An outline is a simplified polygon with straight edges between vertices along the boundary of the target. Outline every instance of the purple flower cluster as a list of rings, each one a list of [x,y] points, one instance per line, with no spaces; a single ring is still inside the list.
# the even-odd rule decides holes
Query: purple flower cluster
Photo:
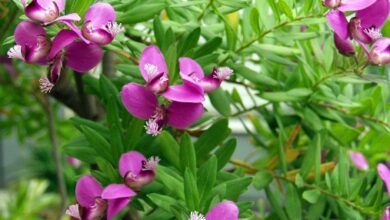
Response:
[[[84,176],[79,179],[77,183],[75,192],[76,196],[77,204],[71,205],[66,212],[67,215],[79,220],[91,220],[102,219],[105,215],[107,220],[110,220],[114,217],[124,208],[128,205],[132,197],[136,196],[137,192],[141,190],[142,187],[150,183],[154,180],[156,172],[156,167],[159,161],[158,157],[152,157],[147,159],[140,153],[136,151],[132,151],[122,154],[119,163],[119,172],[125,182],[120,184],[114,183],[109,185],[104,188],[101,185],[93,176]]]
[[[324,5],[332,9],[326,16],[329,23],[334,32],[334,39],[335,45],[340,53],[347,56],[354,55],[355,49],[352,40],[355,40],[358,44],[362,46],[368,56],[369,60],[372,64],[381,65],[390,63],[390,39],[388,38],[382,37],[380,29],[384,24],[389,16],[390,6],[389,0],[323,0]],[[348,20],[344,12],[348,11],[355,11],[355,16]]]
[[[122,25],[115,23],[116,15],[115,10],[110,4],[104,3],[97,3],[92,5],[85,14],[84,21],[82,28],[77,27],[73,22],[82,20],[78,14],[74,13],[62,16],[59,15],[64,11],[66,0],[33,0],[28,4],[23,0],[21,1],[24,7],[25,15],[31,20],[26,20],[19,23],[16,28],[14,34],[16,45],[9,50],[7,54],[11,58],[16,58],[30,64],[50,65],[50,71],[48,77],[40,79],[40,86],[42,91],[46,93],[50,92],[59,79],[62,68],[66,66],[80,73],[89,71],[97,65],[102,59],[103,52],[100,46],[110,43],[119,32],[123,31]],[[63,29],[59,31],[52,41],[49,37],[44,27],[55,23],[60,22],[65,24],[71,29]]]
[[[142,75],[146,82],[146,86],[135,83],[130,83],[123,86],[121,93],[122,101],[127,111],[138,118],[146,120],[146,132],[151,135],[155,136],[159,134],[164,126],[169,125],[175,128],[183,129],[188,127],[201,117],[204,111],[203,104],[205,93],[211,92],[218,88],[224,80],[232,74],[232,70],[228,67],[214,68],[211,74],[206,76],[198,63],[190,58],[184,57],[179,59],[180,76],[181,76],[183,83],[179,85],[170,85],[168,69],[164,58],[158,47],[152,45],[145,48],[141,55],[139,63],[139,68]],[[159,97],[163,97],[163,99],[159,102]]]

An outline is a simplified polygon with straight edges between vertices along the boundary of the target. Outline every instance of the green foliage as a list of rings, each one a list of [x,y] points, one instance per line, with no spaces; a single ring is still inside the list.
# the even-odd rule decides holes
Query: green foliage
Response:
[[[318,0],[196,0],[192,1],[172,0],[108,0],[117,12],[117,19],[125,28],[125,33],[118,35],[112,43],[103,47],[106,53],[114,56],[114,76],[109,76],[98,68],[94,73],[84,77],[85,92],[95,96],[99,112],[99,121],[79,117],[55,116],[63,154],[80,159],[84,164],[80,172],[87,170],[104,185],[123,182],[118,172],[118,161],[121,154],[135,149],[147,156],[157,156],[161,158],[155,181],[142,189],[132,201],[130,206],[141,214],[142,219],[151,220],[172,219],[187,220],[191,211],[206,213],[216,204],[224,200],[234,200],[240,208],[240,217],[251,219],[378,219],[390,200],[375,169],[377,163],[389,161],[390,139],[389,71],[387,66],[367,65],[367,56],[359,49],[354,57],[343,57],[335,48],[331,31],[324,16],[327,11]],[[156,138],[145,133],[145,122],[130,115],[123,106],[119,95],[122,85],[131,82],[144,83],[138,67],[138,59],[144,47],[151,44],[157,45],[165,55],[171,84],[181,84],[177,58],[188,57],[196,60],[208,75],[214,67],[228,66],[235,72],[221,87],[208,95],[207,113],[189,129],[181,130],[166,128]],[[38,143],[48,142],[45,113],[40,103],[42,97],[37,88],[37,79],[48,69],[15,61],[14,66],[20,73],[18,77],[10,76],[5,68],[0,65],[0,97],[0,126],[5,137],[16,131],[19,141],[36,138]],[[12,33],[22,14],[20,1],[14,1],[7,12],[11,16],[0,18],[1,55],[5,53],[13,43]],[[349,155],[350,150],[362,152],[368,159],[371,169],[366,172],[358,170],[350,162]],[[82,17],[93,0],[68,0],[65,13],[77,12]],[[235,122],[240,122],[249,140],[244,143],[236,140]],[[259,212],[244,195],[255,195],[257,201],[263,191],[265,195],[258,204]],[[44,198],[42,204],[21,205],[38,211],[31,212],[32,217],[41,210],[41,206],[49,205]],[[247,156],[234,154],[247,148],[248,143],[251,147]],[[390,26],[388,21],[381,32],[389,37]],[[17,201],[25,199],[26,189],[18,193]],[[79,176],[78,172],[69,172],[74,183]],[[66,28],[60,24],[54,24],[51,28]],[[19,207],[7,206],[8,212]],[[63,109],[56,103],[53,110]],[[63,120],[72,122],[73,129]],[[72,74],[64,72],[66,79]],[[256,191],[245,194],[248,189]],[[103,61],[104,68],[108,61]]]

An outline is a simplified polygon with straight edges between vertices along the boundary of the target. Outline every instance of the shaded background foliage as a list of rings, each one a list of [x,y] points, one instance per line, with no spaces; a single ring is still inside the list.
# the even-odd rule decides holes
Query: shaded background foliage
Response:
[[[389,160],[390,141],[389,104],[389,72],[387,66],[367,66],[367,59],[362,49],[353,57],[344,57],[336,52],[333,42],[333,37],[324,17],[327,9],[316,0],[253,0],[203,0],[199,1],[163,0],[110,0],[117,12],[117,20],[124,25],[126,31],[105,47],[105,56],[100,67],[83,76],[84,90],[77,90],[72,72],[68,71],[49,97],[40,93],[37,80],[47,72],[46,68],[14,61],[15,74],[11,74],[4,63],[0,68],[1,84],[0,120],[2,136],[17,134],[18,141],[32,143],[24,150],[33,152],[31,159],[35,165],[19,173],[22,178],[40,177],[49,180],[48,196],[57,189],[54,166],[50,153],[50,145],[47,127],[47,106],[53,109],[57,134],[63,155],[76,157],[82,161],[84,166],[75,170],[65,164],[65,176],[69,195],[73,194],[75,180],[93,164],[91,172],[103,185],[120,180],[116,167],[120,154],[129,150],[138,150],[147,156],[158,155],[162,159],[156,181],[141,191],[121,217],[127,219],[187,219],[189,212],[196,209],[205,214],[210,206],[224,199],[239,201],[240,217],[252,219],[376,219],[381,215],[389,200],[381,179],[376,175],[375,164]],[[166,57],[172,82],[179,82],[177,59],[184,56],[192,57],[209,73],[214,66],[230,66],[235,74],[219,89],[209,95],[206,107],[208,111],[192,128],[185,131],[168,129],[156,138],[145,134],[143,121],[132,117],[121,104],[119,94],[121,87],[128,82],[143,82],[137,60],[145,45],[157,44]],[[1,19],[0,26],[0,54],[4,54],[13,44],[12,33],[17,23],[24,18],[19,1],[0,2]],[[231,121],[239,121],[250,138],[251,152],[246,158],[231,158],[234,151],[241,150],[232,134]],[[348,150],[361,151],[369,160],[371,169],[366,173],[350,165]],[[78,12],[82,17],[93,0],[67,0],[66,12]],[[259,196],[257,201],[238,200],[240,195],[251,185]],[[45,204],[31,213],[31,218],[39,218],[48,208]],[[49,35],[53,36],[63,25],[49,26]],[[390,27],[388,21],[381,32],[387,37],[390,33]],[[4,214],[3,219],[19,219],[17,212],[15,216]],[[21,195],[15,195],[22,202],[29,202]],[[26,188],[28,183],[21,182],[19,188]],[[87,96],[88,102],[80,102],[82,96]],[[72,109],[77,115],[69,119]]]

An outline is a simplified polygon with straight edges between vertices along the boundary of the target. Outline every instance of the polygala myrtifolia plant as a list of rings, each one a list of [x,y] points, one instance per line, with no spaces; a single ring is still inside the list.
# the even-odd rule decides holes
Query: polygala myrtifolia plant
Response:
[[[81,220],[113,219],[178,220],[297,219],[375,219],[390,220],[390,144],[389,83],[390,43],[389,0],[205,0],[195,1],[173,0],[109,0],[105,1],[83,0],[15,0],[8,3],[10,16],[1,18],[0,49],[2,66],[0,82],[3,86],[1,109],[36,108],[28,98],[13,98],[12,94],[34,98],[40,103],[49,123],[48,128],[40,126],[36,129],[47,129],[55,153],[58,143],[51,103],[63,104],[78,115],[70,119],[77,131],[56,129],[66,134],[67,141],[60,139],[61,151],[72,165],[85,167],[84,175],[75,177],[75,199],[69,199],[63,186],[62,160],[59,154],[54,157],[63,206],[58,214]],[[231,130],[236,131],[232,121],[240,123],[250,141],[238,143]],[[11,129],[17,124],[31,119],[18,112],[20,121],[13,121],[5,115],[4,129]],[[27,127],[19,126],[16,131],[23,132]],[[234,153],[248,154],[237,159]],[[9,58],[14,58],[13,66]],[[70,78],[74,74],[74,84]]]

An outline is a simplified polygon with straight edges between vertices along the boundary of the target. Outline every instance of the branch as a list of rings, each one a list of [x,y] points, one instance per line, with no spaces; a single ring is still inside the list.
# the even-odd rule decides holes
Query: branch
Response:
[[[61,198],[60,209],[60,211],[57,216],[56,220],[61,220],[62,216],[66,209],[67,203],[67,197],[66,186],[63,173],[62,162],[61,154],[60,154],[58,141],[56,131],[55,123],[55,119],[50,102],[49,97],[45,96],[43,101],[42,99],[41,104],[46,114],[47,119],[48,123],[48,133],[51,145],[52,145],[52,151],[55,164],[57,180]]]

